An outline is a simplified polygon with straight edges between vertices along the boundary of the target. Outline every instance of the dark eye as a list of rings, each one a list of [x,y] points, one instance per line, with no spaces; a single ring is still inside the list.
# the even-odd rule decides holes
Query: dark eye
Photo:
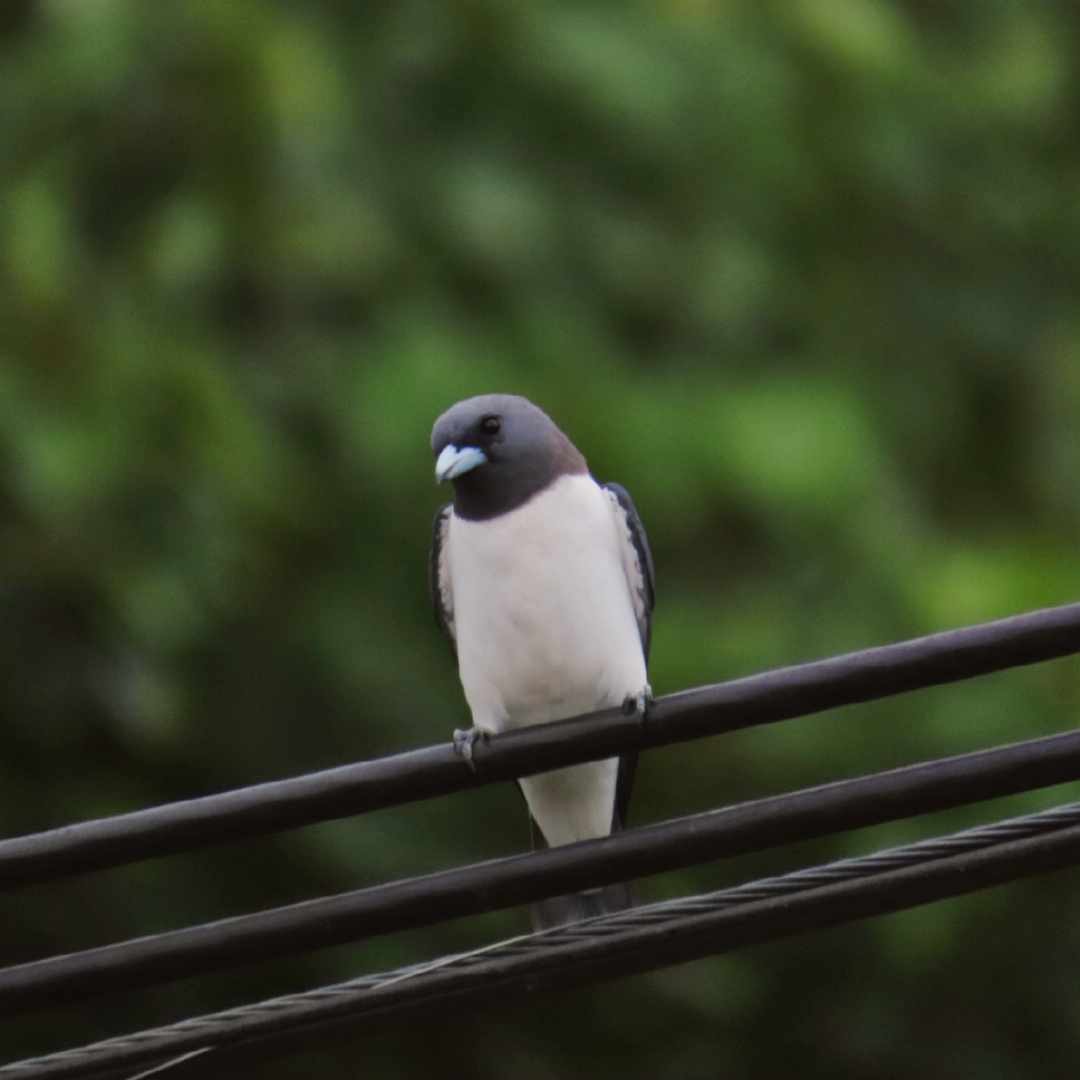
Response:
[[[498,416],[490,415],[483,418],[480,423],[481,430],[486,434],[491,435],[498,433],[501,427],[501,421]]]

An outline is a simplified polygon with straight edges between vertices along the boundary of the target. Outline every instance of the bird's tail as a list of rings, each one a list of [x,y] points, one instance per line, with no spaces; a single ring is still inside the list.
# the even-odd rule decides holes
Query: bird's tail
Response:
[[[533,929],[538,931],[581,921],[596,916],[624,910],[633,905],[633,897],[628,883],[620,882],[599,888],[545,899],[534,903],[530,907]]]
[[[627,909],[634,905],[634,895],[628,882],[618,882],[606,886],[544,899],[529,905],[534,931],[544,930]],[[624,827],[630,792],[637,761],[637,751],[620,755],[611,828],[611,833],[617,833]],[[543,849],[549,846],[536,820],[530,814],[529,819],[533,849]]]

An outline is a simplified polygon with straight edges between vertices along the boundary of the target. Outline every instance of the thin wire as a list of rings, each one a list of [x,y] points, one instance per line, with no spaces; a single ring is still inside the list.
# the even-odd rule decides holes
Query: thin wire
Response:
[[[154,1066],[128,1078],[128,1080],[144,1080],[148,1077],[156,1075],[173,1068],[183,1063],[204,1055],[215,1049],[212,1045],[190,1051],[168,1061]]]
[[[1080,861],[1080,802],[883,851],[747,883],[700,896],[669,900],[497,943],[471,951],[236,1008],[0,1067],[0,1080],[87,1077],[133,1068],[192,1050],[216,1050],[197,1066],[219,1063],[218,1052],[249,1053],[273,1043],[325,1035],[328,1025],[347,1021],[350,1031],[364,1017],[385,1017],[409,1008],[435,1012],[485,994],[504,1000],[508,989],[590,981],[630,970],[644,970],[782,936],[801,930],[887,912]],[[853,904],[851,885],[877,881],[870,906]],[[738,931],[721,939],[701,937],[715,926],[721,915]],[[810,919],[799,923],[800,899],[813,908]]]
[[[384,884],[0,969],[0,1009],[10,1012],[52,1002],[61,993],[65,1000],[155,984],[242,964],[415,927],[732,856],[1080,778],[1080,730],[904,767],[628,830],[611,837],[486,862]]]
[[[791,718],[1080,652],[1080,604],[1070,604],[659,697],[645,719],[616,709],[499,735],[474,748],[475,773],[447,743],[329,770],[0,841],[0,887],[12,887],[273,832],[472,788],[488,782],[525,776],[584,761],[604,759],[635,748],[653,747]]]

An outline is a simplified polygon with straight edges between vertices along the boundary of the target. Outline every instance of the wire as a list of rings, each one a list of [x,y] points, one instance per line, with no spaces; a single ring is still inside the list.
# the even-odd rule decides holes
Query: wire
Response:
[[[1080,604],[1071,604],[663,696],[653,703],[646,718],[611,710],[494,736],[474,748],[475,774],[447,743],[329,770],[0,841],[0,886],[12,887],[273,832],[472,788],[484,783],[543,772],[564,765],[609,757],[631,749],[658,746],[791,718],[1080,652]]]
[[[11,1012],[53,1002],[166,982],[178,978],[436,922],[789,843],[948,808],[1080,778],[1080,730],[881,772],[626,831],[614,836],[481,863],[11,967],[0,970],[0,1008]]]
[[[201,1072],[208,1063],[220,1068],[238,1060],[249,1066],[254,1056],[292,1050],[345,1024],[353,1032],[364,1023],[383,1023],[387,1018],[470,1007],[544,989],[562,988],[648,970],[943,899],[1080,862],[1080,802],[868,855],[755,881],[701,896],[667,901],[499,943],[475,951],[216,1013],[1,1067],[0,1080],[43,1080],[47,1078],[102,1077],[198,1050],[209,1051],[194,1061]]]

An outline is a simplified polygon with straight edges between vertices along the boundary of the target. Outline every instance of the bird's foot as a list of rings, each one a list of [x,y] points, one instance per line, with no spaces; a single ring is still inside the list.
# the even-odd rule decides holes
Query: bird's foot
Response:
[[[646,717],[649,709],[655,700],[650,685],[646,683],[642,690],[636,694],[628,694],[622,704],[622,711],[627,717],[637,714],[643,722]]]
[[[453,734],[453,747],[455,752],[464,759],[470,770],[476,774],[477,769],[474,759],[474,747],[476,743],[486,741],[489,733],[476,726],[466,729],[454,729]]]

